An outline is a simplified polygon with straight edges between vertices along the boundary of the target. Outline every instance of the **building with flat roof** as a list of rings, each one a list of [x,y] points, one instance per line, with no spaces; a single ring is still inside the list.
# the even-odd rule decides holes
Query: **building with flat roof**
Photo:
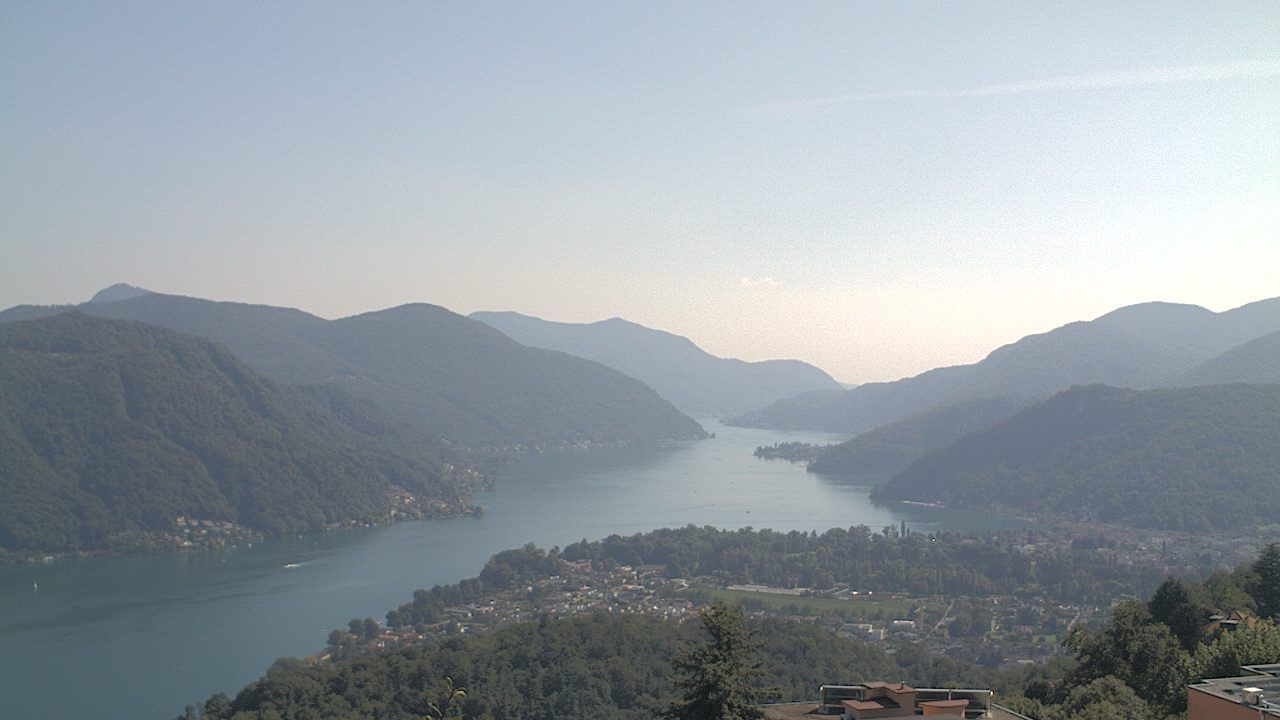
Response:
[[[1250,674],[1236,677],[1208,679],[1188,686],[1187,720],[1266,720],[1270,718],[1280,718],[1280,663],[1275,664],[1247,666],[1242,669]]]
[[[775,720],[820,716],[845,720],[870,720],[884,718],[930,717],[939,720],[1034,720],[1003,708],[993,702],[993,691],[982,689],[958,689],[916,688],[903,683],[867,682],[855,685],[822,685],[819,690],[820,698],[819,702],[793,703],[764,706],[766,717]]]

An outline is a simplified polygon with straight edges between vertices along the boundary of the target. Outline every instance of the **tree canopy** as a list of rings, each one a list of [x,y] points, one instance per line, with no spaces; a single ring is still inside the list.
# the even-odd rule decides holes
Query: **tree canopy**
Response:
[[[740,607],[717,602],[707,607],[702,614],[702,626],[708,638],[704,642],[681,649],[673,664],[677,675],[675,682],[680,691],[679,699],[662,711],[661,717],[677,720],[756,720],[765,717],[757,705],[763,692],[755,685],[764,672],[756,655],[762,645],[747,626]]]

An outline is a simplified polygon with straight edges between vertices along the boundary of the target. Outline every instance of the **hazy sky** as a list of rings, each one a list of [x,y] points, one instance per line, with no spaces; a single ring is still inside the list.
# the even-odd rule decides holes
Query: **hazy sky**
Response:
[[[891,379],[940,365],[976,361],[999,344],[1130,303],[1157,299],[1196,303],[1218,311],[1280,293],[1280,2],[918,3],[448,3],[20,2],[0,3],[0,305],[73,302],[117,280],[174,293],[293,306],[331,317],[419,300],[461,311],[512,309],[566,322],[621,317],[689,336],[716,355],[805,358],[847,381]]]

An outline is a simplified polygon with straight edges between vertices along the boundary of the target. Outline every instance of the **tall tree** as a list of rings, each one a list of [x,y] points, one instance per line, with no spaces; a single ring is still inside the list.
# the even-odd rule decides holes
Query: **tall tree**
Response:
[[[683,649],[674,661],[681,698],[660,712],[660,716],[672,720],[758,720],[765,717],[757,705],[764,693],[754,685],[762,674],[761,664],[754,658],[762,645],[746,625],[740,606],[716,602],[702,613],[702,625],[709,638],[705,643]]]
[[[1185,583],[1175,578],[1169,576],[1155,592],[1146,606],[1154,621],[1165,624],[1187,652],[1194,652],[1200,641],[1203,626],[1207,618],[1208,609],[1192,601]]]
[[[1271,543],[1262,552],[1251,568],[1258,577],[1253,595],[1259,615],[1264,618],[1280,619],[1280,543]]]

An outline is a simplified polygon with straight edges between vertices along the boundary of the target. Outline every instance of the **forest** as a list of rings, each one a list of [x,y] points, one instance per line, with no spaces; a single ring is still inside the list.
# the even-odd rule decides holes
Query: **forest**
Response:
[[[481,480],[454,449],[416,434],[367,403],[330,388],[289,386],[264,379],[212,342],[141,324],[69,313],[38,320],[0,323],[0,479],[0,549],[43,552],[137,548],[175,533],[178,518],[233,524],[264,533],[316,530],[343,523],[384,522],[397,508],[393,496],[405,501],[398,510],[418,515],[459,509]]]
[[[982,430],[1008,418],[1029,403],[996,397],[974,400],[928,411],[863,433],[847,441],[826,448],[815,457],[808,467],[813,472],[836,475],[851,475],[863,473],[891,474],[902,470],[930,451],[947,447],[966,434]]]
[[[1241,666],[1280,660],[1280,545],[1272,544],[1252,563],[1215,574],[1203,582],[1167,578],[1147,599],[1119,603],[1107,628],[1078,628],[1065,639],[1066,657],[1042,666],[993,672],[926,653],[919,645],[900,645],[892,655],[857,640],[838,637],[807,624],[773,619],[749,620],[749,630],[764,642],[757,657],[762,673],[752,695],[781,702],[812,699],[821,683],[851,683],[884,678],[908,678],[918,686],[994,688],[999,702],[1042,720],[1168,720],[1184,710],[1186,684],[1199,678],[1237,675]],[[672,665],[680,651],[701,640],[695,623],[676,624],[643,617],[597,613],[568,619],[547,619],[508,626],[488,635],[455,637],[332,662],[279,659],[264,678],[231,697],[221,694],[188,709],[186,717],[231,720],[278,718],[421,718],[452,686],[467,688],[459,708],[464,717],[479,720],[574,718],[646,719],[675,699]],[[549,569],[556,556],[527,546],[496,559],[485,569],[513,581]],[[1272,619],[1232,631],[1204,631],[1209,613],[1237,610]]]
[[[121,300],[52,307],[20,306],[0,312],[0,322],[75,311],[92,315],[141,322],[217,342],[255,371],[278,382],[329,386],[376,404],[379,409],[426,436],[473,449],[559,446],[705,438],[705,430],[641,382],[598,364],[563,353],[526,347],[488,326],[432,304],[414,303],[330,321],[295,309],[150,293]]]
[[[916,500],[1150,528],[1197,532],[1246,530],[1275,523],[1280,516],[1280,442],[1280,385],[1225,385],[1139,391],[1096,385],[1075,387],[1024,410],[989,429],[967,435],[948,448],[924,456],[877,489],[874,498]]]
[[[1203,583],[1168,577],[1147,600],[1125,600],[1115,607],[1110,625],[1100,629],[1078,628],[1063,641],[1073,663],[1060,677],[1032,681],[1023,689],[1022,696],[1008,700],[1014,708],[1040,720],[1072,720],[1083,717],[1122,720],[1170,720],[1185,716],[1187,685],[1201,679],[1239,675],[1243,665],[1280,663],[1280,549],[1277,543],[1264,548],[1255,561],[1228,572],[1216,573]],[[1260,619],[1233,630],[1207,631],[1210,614],[1243,611],[1247,617]]]

